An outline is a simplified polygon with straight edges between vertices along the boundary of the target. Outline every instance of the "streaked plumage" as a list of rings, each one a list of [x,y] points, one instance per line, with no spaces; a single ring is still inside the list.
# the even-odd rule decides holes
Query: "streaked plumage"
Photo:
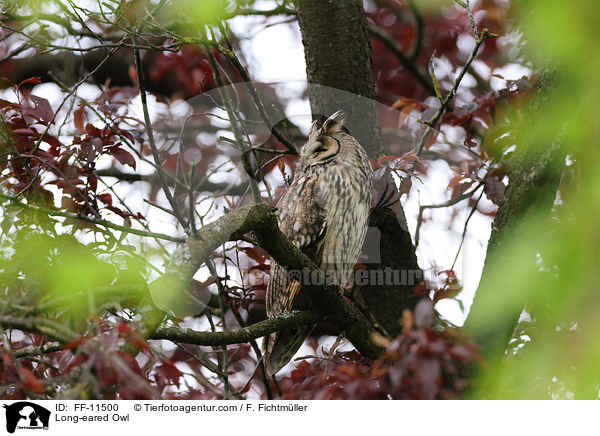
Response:
[[[325,121],[321,129],[313,124],[308,141],[302,150],[298,167],[293,182],[278,202],[279,226],[283,233],[338,284],[343,285],[348,279],[360,252],[367,231],[373,174],[369,160],[363,148],[343,127],[343,114],[338,112]],[[271,268],[266,300],[267,315],[271,317],[286,310],[310,308],[310,301],[302,295],[300,283],[289,276],[285,269],[271,259]],[[264,347],[268,373],[273,374],[279,371],[292,357],[310,332],[310,326],[273,333],[266,338]]]

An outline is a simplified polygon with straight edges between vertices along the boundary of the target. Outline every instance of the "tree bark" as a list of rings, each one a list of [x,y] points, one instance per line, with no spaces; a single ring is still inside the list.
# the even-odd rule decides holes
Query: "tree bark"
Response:
[[[371,157],[376,158],[382,154],[381,132],[377,114],[376,107],[370,44],[368,37],[367,24],[361,0],[324,1],[320,0],[296,0],[297,16],[304,44],[309,86],[309,98],[314,118],[326,117],[341,109],[347,114],[346,126],[354,137],[360,142]]]

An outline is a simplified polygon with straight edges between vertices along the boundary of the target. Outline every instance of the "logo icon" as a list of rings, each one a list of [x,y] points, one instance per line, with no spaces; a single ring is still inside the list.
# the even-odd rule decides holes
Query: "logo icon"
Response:
[[[26,401],[22,401],[8,405],[4,405],[6,417],[6,428],[9,433],[14,433],[16,428],[23,429],[48,429],[51,412],[42,406]]]

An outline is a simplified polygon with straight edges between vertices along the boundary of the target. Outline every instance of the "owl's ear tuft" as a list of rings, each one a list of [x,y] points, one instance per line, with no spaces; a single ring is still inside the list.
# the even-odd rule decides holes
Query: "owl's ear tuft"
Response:
[[[332,135],[342,130],[343,129],[343,125],[345,121],[345,115],[343,111],[339,110],[332,115],[323,123],[322,130],[324,134],[328,135]]]
[[[318,119],[315,119],[312,124],[309,131],[309,135],[308,136],[310,137],[316,133],[319,129],[319,127],[321,124]]]

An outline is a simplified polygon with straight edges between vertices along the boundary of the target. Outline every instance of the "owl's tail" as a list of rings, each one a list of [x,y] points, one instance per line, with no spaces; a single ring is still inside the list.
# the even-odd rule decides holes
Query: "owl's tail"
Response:
[[[308,336],[314,327],[314,326],[302,326],[288,329],[284,329],[276,333],[266,336],[263,342],[263,349],[266,366],[267,371],[269,375],[274,375],[284,367],[291,359],[298,350],[304,341]]]

